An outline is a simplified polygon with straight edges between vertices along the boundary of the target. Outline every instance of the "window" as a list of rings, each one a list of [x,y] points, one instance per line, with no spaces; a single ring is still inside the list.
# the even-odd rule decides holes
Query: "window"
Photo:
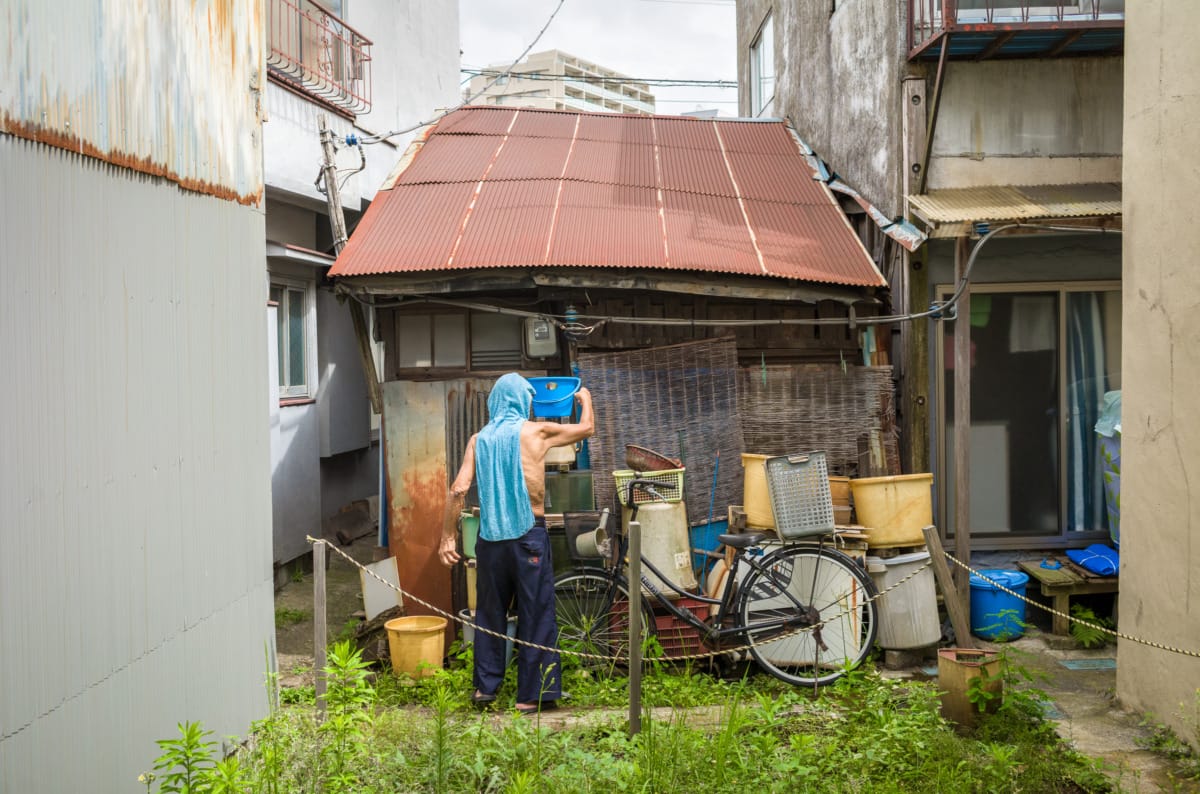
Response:
[[[284,399],[293,398],[304,398],[312,396],[308,371],[311,339],[310,329],[311,299],[309,289],[301,282],[272,283],[270,287],[270,299],[278,304],[277,315],[278,371],[280,396]]]
[[[402,314],[395,315],[396,367],[400,370],[418,370],[445,369],[467,371],[500,371],[520,368],[522,364],[522,317],[492,313]]]
[[[1120,389],[1121,327],[1121,293],[1117,285],[1041,284],[972,287],[969,315],[960,311],[960,319],[971,323],[970,524],[974,548],[1000,547],[1030,542],[1106,537],[1109,522],[1104,500],[1103,466],[1095,429],[1106,392]],[[942,462],[943,522],[951,535],[954,527],[954,390],[953,321],[942,322]]]
[[[773,17],[769,13],[750,49],[750,67],[751,111],[754,116],[770,116],[774,114],[775,72],[773,22]]]
[[[402,369],[461,368],[466,367],[466,314],[401,314],[396,317],[397,349],[397,365]]]

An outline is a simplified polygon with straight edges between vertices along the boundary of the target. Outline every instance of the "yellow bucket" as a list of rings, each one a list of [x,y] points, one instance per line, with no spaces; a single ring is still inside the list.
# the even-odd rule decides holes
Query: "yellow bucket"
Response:
[[[773,510],[768,493],[765,463],[769,456],[760,454],[742,453],[741,458],[744,474],[743,508],[745,512],[747,525],[751,527],[773,528],[775,524]]]
[[[857,522],[866,528],[870,547],[916,546],[924,543],[923,528],[932,524],[932,474],[922,473],[908,475],[855,479],[850,480]]]
[[[434,616],[404,616],[385,622],[393,673],[419,677],[429,676],[443,666],[445,631],[448,622],[445,618]]]

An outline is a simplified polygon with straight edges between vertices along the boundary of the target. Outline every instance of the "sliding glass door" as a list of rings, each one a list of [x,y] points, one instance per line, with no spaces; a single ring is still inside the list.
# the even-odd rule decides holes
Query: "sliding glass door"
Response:
[[[1031,285],[973,286],[969,313],[961,306],[958,320],[941,323],[939,355],[942,380],[939,395],[941,514],[948,535],[954,535],[954,323],[971,323],[970,523],[974,549],[1023,545],[1036,539],[1056,543],[1106,534],[1108,520],[1104,507],[1101,463],[1094,429],[1106,391],[1120,389],[1120,289],[1116,284],[1039,284]]]

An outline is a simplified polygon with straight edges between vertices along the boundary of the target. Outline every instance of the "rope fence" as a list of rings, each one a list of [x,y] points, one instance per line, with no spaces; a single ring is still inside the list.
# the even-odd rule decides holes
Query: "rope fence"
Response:
[[[308,536],[306,540],[311,544],[324,544],[358,569],[398,593],[404,598],[420,605],[437,615],[471,628],[476,631],[523,646],[568,656],[610,663],[628,661],[628,658],[545,646],[529,642],[481,627],[455,614],[451,614],[390,582],[366,567],[326,539]],[[1005,587],[947,552],[942,552],[951,562],[986,581],[991,585],[1031,606],[1117,638],[1177,654],[1200,658],[1200,651],[1184,649],[1136,637],[1096,623],[1072,617]],[[853,610],[852,606],[818,623],[771,637],[759,643],[749,642],[741,645],[698,653],[667,656],[665,661],[678,662],[707,659],[748,651],[752,648],[777,642],[799,634],[813,632],[847,615]],[[868,598],[867,602],[875,601],[904,585],[933,564],[930,560],[885,589]]]

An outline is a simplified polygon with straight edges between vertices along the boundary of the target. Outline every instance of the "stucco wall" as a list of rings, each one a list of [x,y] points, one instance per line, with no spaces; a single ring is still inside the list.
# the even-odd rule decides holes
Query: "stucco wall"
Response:
[[[1200,141],[1200,49],[1195,46],[1195,31],[1200,28],[1200,5],[1162,0],[1142,0],[1127,6],[1126,38],[1124,184],[1124,291],[1125,339],[1123,365],[1126,374],[1123,401],[1120,630],[1133,635],[1200,651],[1200,499],[1194,491],[1200,484],[1200,418],[1195,397],[1200,391],[1200,271],[1196,260],[1200,245],[1200,228],[1193,215],[1200,184],[1195,152]],[[1196,688],[1200,685],[1200,661],[1122,640],[1118,650],[1117,696],[1128,706],[1150,712],[1195,743]]]
[[[857,0],[853,3],[839,3],[831,14],[832,3],[797,3],[778,0],[739,0],[737,7],[739,114],[749,117],[749,47],[767,12],[773,8],[776,62],[775,114],[790,118],[801,137],[839,174],[888,215],[897,214],[901,206],[897,163],[901,162],[901,82],[904,71],[903,3],[892,0]]]
[[[930,189],[1002,184],[1058,184],[1088,182],[1114,182],[1120,180],[1122,132],[1122,58],[1093,58],[1089,59],[1025,60],[950,63],[945,77],[928,179]]]

